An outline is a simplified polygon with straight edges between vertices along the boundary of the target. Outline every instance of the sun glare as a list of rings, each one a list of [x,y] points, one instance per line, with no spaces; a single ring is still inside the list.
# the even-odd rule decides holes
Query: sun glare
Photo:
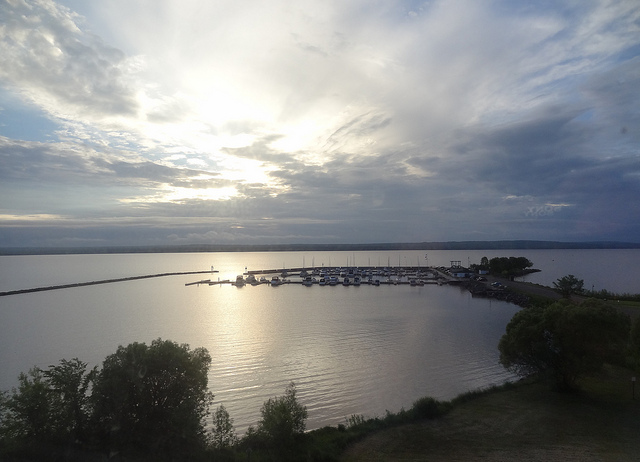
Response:
[[[168,192],[164,196],[164,202],[180,202],[188,200],[227,200],[232,198],[238,196],[238,192],[235,187],[209,188],[205,188],[197,189],[191,188],[171,187]]]
[[[269,145],[275,150],[287,152],[294,152],[308,149],[318,137],[318,126],[317,122],[310,120],[304,120],[299,123],[287,127],[285,136],[274,141]]]

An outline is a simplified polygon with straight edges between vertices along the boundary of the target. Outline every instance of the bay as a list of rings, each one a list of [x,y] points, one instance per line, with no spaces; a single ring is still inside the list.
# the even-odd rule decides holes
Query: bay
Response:
[[[49,255],[0,256],[0,291],[18,290],[51,285],[169,272],[205,270],[213,266],[218,272],[214,278],[230,279],[247,269],[252,270],[272,268],[311,266],[401,266],[449,266],[451,261],[459,261],[464,265],[479,264],[482,257],[524,256],[530,259],[541,272],[528,275],[523,280],[548,286],[561,277],[571,273],[585,281],[585,288],[599,290],[604,289],[617,293],[640,293],[640,249],[519,249],[493,250],[434,250],[412,251],[334,252],[242,252],[159,254]]]
[[[640,255],[639,251],[507,251],[321,252],[86,255],[0,257],[0,291],[158,273],[217,269],[211,276],[176,276],[0,297],[0,389],[5,390],[17,384],[17,375],[33,366],[47,367],[63,358],[77,357],[94,366],[122,345],[161,338],[208,349],[213,359],[209,375],[209,388],[228,409],[240,433],[259,421],[259,408],[267,398],[282,394],[290,380],[298,386],[300,401],[309,408],[309,428],[340,424],[351,414],[384,415],[385,410],[396,411],[425,395],[447,400],[460,393],[512,378],[498,363],[497,342],[518,307],[502,302],[473,298],[463,289],[448,286],[306,287],[299,285],[243,287],[184,284],[205,278],[233,279],[245,270],[308,266],[376,266],[421,265],[448,266],[451,259],[478,264],[481,257],[525,255],[539,268],[538,260],[546,265],[532,277],[555,278],[570,273],[610,290],[634,292],[636,278],[628,283],[620,268],[634,268],[630,263]],[[611,289],[611,281],[621,285]]]

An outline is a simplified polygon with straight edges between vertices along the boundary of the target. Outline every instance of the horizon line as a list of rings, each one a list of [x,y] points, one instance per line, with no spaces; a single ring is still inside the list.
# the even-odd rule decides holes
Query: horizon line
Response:
[[[55,247],[0,247],[0,256],[23,255],[91,254],[138,253],[235,252],[260,251],[364,251],[413,250],[506,250],[601,249],[640,249],[640,243],[616,241],[563,241],[521,240],[496,240],[434,241],[412,242],[379,243],[323,244],[302,243],[272,244],[186,244],[95,246]]]

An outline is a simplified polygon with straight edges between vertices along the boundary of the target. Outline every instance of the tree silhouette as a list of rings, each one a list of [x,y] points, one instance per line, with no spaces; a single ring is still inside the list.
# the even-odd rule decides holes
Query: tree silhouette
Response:
[[[581,279],[577,279],[574,275],[570,274],[559,279],[553,283],[554,287],[561,293],[564,298],[569,298],[572,293],[578,293],[582,292],[583,288],[584,281]]]
[[[207,373],[212,359],[205,348],[190,350],[189,346],[156,339],[148,346],[143,343],[132,343],[126,347],[120,346],[115,354],[110,355],[104,360],[102,370],[98,373],[92,396],[94,403],[94,420],[99,432],[99,439],[105,449],[110,451],[139,452],[169,458],[179,455],[184,458],[192,451],[201,449],[206,443],[204,420],[213,397],[207,390]]]

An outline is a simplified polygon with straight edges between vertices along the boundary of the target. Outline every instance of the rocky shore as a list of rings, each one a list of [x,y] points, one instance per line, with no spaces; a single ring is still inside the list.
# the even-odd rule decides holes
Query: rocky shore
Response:
[[[473,297],[481,297],[494,299],[508,302],[523,307],[527,307],[530,305],[531,301],[530,297],[522,293],[514,292],[504,288],[495,288],[486,283],[477,281],[469,281],[466,287],[471,293]]]

